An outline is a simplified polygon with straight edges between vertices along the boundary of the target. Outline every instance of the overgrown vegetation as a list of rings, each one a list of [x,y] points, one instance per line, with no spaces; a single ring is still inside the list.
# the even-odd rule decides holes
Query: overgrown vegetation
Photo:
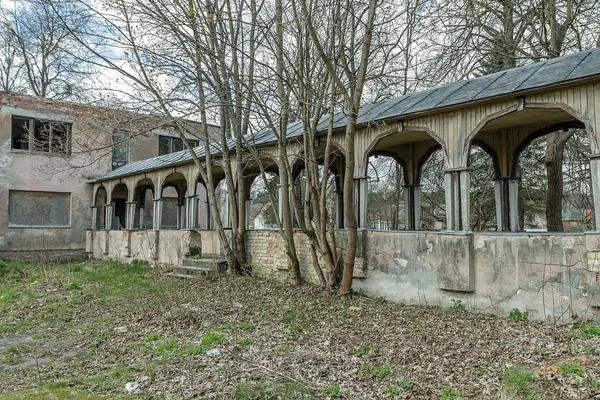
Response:
[[[440,399],[513,397],[526,399],[565,398],[574,381],[583,396],[599,391],[600,362],[594,323],[579,323],[573,328],[536,324],[506,324],[506,318],[467,313],[449,313],[439,308],[388,304],[383,307],[368,298],[343,299],[308,285],[300,288],[249,277],[225,277],[189,281],[171,280],[143,263],[123,264],[101,261],[89,261],[74,263],[37,264],[0,262],[0,399],[58,398],[63,399],[132,398],[125,393],[126,382],[138,382],[140,386],[135,398],[179,398],[188,395],[201,398],[216,394],[226,399],[423,398]],[[533,371],[540,375],[556,373],[558,379],[532,378]],[[528,355],[527,368],[517,363]],[[506,368],[496,367],[509,362],[517,366]],[[77,282],[79,289],[69,288],[69,282]],[[486,386],[486,382],[499,382],[500,386]],[[424,375],[423,370],[430,368],[435,373]],[[471,351],[475,340],[479,351]],[[366,312],[350,310],[357,306]],[[444,377],[452,375],[451,385]]]

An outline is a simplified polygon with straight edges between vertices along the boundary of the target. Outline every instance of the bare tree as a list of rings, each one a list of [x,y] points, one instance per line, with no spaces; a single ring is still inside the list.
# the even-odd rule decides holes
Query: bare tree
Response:
[[[7,51],[5,56],[7,61],[2,64],[4,88],[8,90],[21,89],[37,96],[60,99],[85,100],[89,92],[84,91],[83,82],[90,79],[90,64],[86,62],[90,54],[69,35],[68,26],[86,27],[91,21],[81,6],[72,0],[23,0],[11,4],[7,2],[0,6],[0,30],[5,41],[4,46]]]

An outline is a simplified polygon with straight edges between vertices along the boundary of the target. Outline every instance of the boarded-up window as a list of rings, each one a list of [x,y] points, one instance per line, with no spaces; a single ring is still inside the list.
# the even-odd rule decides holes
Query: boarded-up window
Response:
[[[14,226],[50,227],[65,226],[70,226],[70,193],[60,193],[27,191],[9,191],[9,223]]]

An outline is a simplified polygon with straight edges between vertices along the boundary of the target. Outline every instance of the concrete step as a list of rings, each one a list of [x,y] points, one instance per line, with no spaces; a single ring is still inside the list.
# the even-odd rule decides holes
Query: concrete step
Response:
[[[196,276],[211,275],[215,275],[219,273],[219,271],[216,265],[194,266],[189,266],[179,265],[172,268],[172,273],[185,275]]]
[[[171,272],[166,275],[179,278],[192,279],[198,279],[200,276],[189,275],[185,274],[179,274]]]
[[[223,261],[219,258],[212,258],[187,258],[182,260],[182,266],[189,267],[195,267],[212,268],[220,272],[225,272],[227,268],[227,262]]]

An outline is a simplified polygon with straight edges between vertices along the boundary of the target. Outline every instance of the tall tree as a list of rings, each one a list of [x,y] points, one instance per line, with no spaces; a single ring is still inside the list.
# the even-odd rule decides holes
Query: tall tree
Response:
[[[66,25],[84,28],[90,24],[90,17],[75,0],[22,0],[13,2],[3,2],[0,6],[0,32],[4,40],[5,60],[2,64],[2,81],[4,89],[15,90],[20,89],[37,96],[60,99],[85,100],[89,93],[84,90],[83,82],[89,80],[91,70],[88,61],[89,53],[71,37]]]

